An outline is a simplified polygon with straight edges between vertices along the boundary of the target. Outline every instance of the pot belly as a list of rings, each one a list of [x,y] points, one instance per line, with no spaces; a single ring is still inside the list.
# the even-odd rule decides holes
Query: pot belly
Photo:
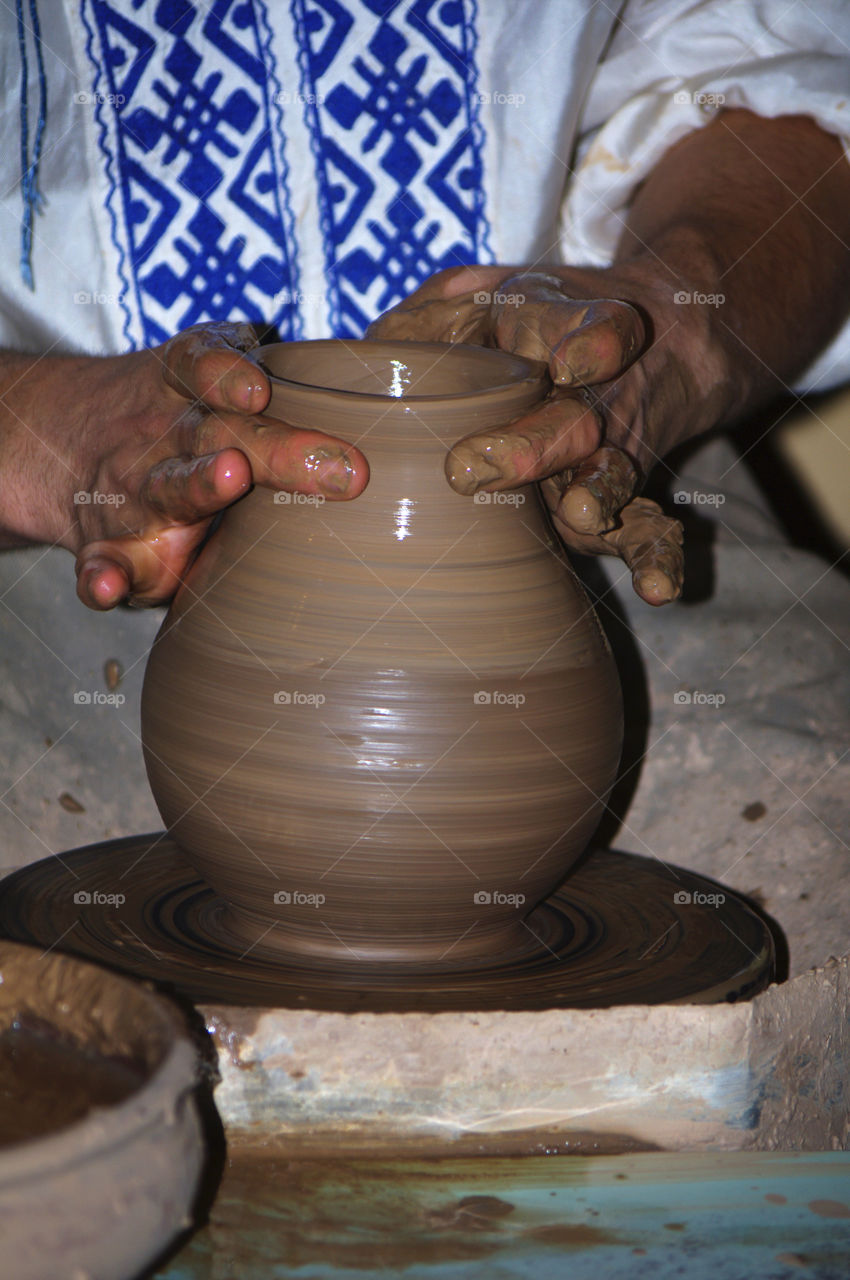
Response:
[[[398,667],[370,673],[351,667],[280,674],[248,657],[240,670],[232,652],[189,663],[176,660],[167,634],[153,651],[144,702],[143,733],[149,777],[164,820],[196,869],[229,904],[228,924],[237,939],[314,955],[349,953],[378,960],[438,960],[449,948],[453,959],[498,951],[530,910],[559,883],[590,840],[616,772],[621,734],[619,685],[610,655],[600,645],[598,661],[577,668],[520,676],[505,672],[419,677]]]

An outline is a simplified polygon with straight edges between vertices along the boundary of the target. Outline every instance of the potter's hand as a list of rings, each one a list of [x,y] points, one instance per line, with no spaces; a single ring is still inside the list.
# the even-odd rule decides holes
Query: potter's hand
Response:
[[[532,278],[505,267],[468,267],[441,273],[377,324],[378,334],[488,343],[547,361],[557,388],[548,404],[497,436],[471,436],[454,448],[450,481],[463,492],[510,487],[530,479],[542,480],[559,529],[569,544],[580,550],[615,551],[631,565],[639,595],[661,604],[680,590],[681,556],[676,527],[651,506],[630,499],[644,473],[675,444],[750,414],[795,382],[842,327],[850,298],[850,174],[840,141],[803,115],[766,119],[744,109],[727,109],[682,138],[660,157],[631,198],[612,267],[601,270],[558,268]]]
[[[297,430],[263,415],[271,394],[268,379],[252,358],[258,346],[251,326],[222,323],[192,327],[158,348],[116,357],[38,358],[0,355],[0,401],[7,415],[0,443],[5,479],[13,468],[18,484],[5,487],[1,530],[6,546],[38,541],[59,544],[77,553],[77,594],[90,608],[107,609],[129,596],[134,604],[153,604],[170,598],[215,514],[256,484],[323,495],[330,500],[356,497],[366,484],[369,470],[361,452],[319,432]]]
[[[564,542],[579,552],[620,555],[631,571],[636,592],[656,606],[674,599],[681,590],[683,567],[681,526],[650,500],[634,496],[654,460],[674,442],[683,414],[681,369],[666,346],[648,350],[641,312],[611,294],[645,295],[632,280],[620,280],[610,271],[506,272],[506,268],[470,267],[442,272],[372,326],[370,336],[388,338],[412,335],[437,341],[482,343],[547,363],[555,388],[543,406],[501,431],[470,435],[454,446],[446,463],[451,486],[463,494],[504,489],[538,479]],[[649,399],[668,402],[662,415]]]

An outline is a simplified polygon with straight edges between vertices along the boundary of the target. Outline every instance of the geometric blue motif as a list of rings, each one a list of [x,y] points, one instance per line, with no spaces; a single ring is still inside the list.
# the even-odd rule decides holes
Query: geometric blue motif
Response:
[[[340,336],[359,337],[371,319],[406,296],[436,270],[453,265],[492,261],[484,206],[475,49],[474,0],[420,0],[402,5],[393,0],[292,0],[302,73],[302,93],[310,119],[318,181],[330,329]]]
[[[270,49],[265,6],[257,0],[216,0],[210,5],[178,0],[80,0],[88,35],[101,150],[110,184],[108,206],[124,284],[125,334],[131,346],[161,343],[182,327],[207,319],[240,318],[276,328],[282,340],[300,336],[293,224],[288,198],[281,132],[271,126],[281,94]]]
[[[304,208],[304,182],[319,196],[307,204],[321,231],[328,330],[336,336],[360,337],[368,323],[442,267],[491,259],[484,206],[475,50],[475,0],[290,0],[290,9],[253,0],[79,0],[88,40],[100,151],[109,189],[107,204],[123,287],[124,333],[130,347],[160,343],[184,326],[208,319],[243,318],[275,329],[282,340],[302,336],[297,239],[294,223],[281,103],[295,100],[309,134],[315,173],[300,176],[299,207]],[[291,25],[302,79],[300,94],[283,93],[272,48],[269,16]]]

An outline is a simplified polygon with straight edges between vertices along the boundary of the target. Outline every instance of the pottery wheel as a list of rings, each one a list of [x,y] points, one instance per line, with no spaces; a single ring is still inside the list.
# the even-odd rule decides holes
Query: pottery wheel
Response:
[[[101,843],[32,864],[0,882],[0,936],[74,954],[174,989],[194,1002],[349,1011],[424,1011],[609,1007],[613,1005],[734,1001],[752,996],[773,980],[773,940],[764,922],[730,890],[689,871],[630,854],[602,850],[589,857],[564,886],[526,917],[527,941],[510,954],[461,969],[425,972],[405,966],[290,962],[243,954],[216,929],[224,904],[185,862],[181,853],[166,835],[148,835]]]

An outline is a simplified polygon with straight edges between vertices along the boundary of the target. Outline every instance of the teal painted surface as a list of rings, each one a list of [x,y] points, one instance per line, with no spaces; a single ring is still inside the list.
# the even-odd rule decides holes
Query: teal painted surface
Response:
[[[843,1153],[692,1155],[654,1153],[619,1157],[533,1157],[387,1161],[289,1161],[259,1156],[234,1162],[224,1177],[209,1222],[156,1277],[160,1280],[380,1280],[399,1275],[409,1280],[643,1280],[682,1276],[690,1280],[840,1280],[850,1278],[850,1156]]]

